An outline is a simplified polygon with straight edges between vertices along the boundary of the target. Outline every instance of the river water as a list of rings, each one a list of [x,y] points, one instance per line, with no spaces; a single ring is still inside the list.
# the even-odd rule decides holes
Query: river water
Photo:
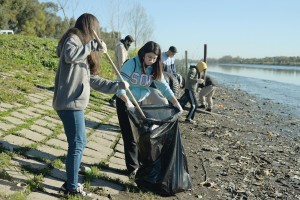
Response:
[[[261,65],[249,65],[245,64],[241,65],[237,64],[227,64],[225,65],[208,65],[208,75],[215,79],[219,84],[223,84],[232,88],[239,89],[243,90],[260,98],[266,99],[270,99],[275,102],[281,103],[287,105],[294,115],[300,117],[300,66],[293,67],[283,66]]]

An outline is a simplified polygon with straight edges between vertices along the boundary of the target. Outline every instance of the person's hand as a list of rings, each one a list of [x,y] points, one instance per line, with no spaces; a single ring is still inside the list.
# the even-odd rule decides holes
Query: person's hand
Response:
[[[107,53],[107,47],[105,42],[101,40],[100,42],[102,42],[98,45],[100,46],[100,51],[104,51],[102,52]]]
[[[179,111],[180,116],[183,112],[183,110],[179,102],[178,101],[172,105],[179,110]]]
[[[91,43],[92,51],[103,51],[105,53],[107,52],[107,48],[106,44],[102,41],[101,40],[99,44],[96,39],[92,39],[94,40],[91,40]]]
[[[130,100],[129,99],[126,103],[125,101],[125,104],[128,110],[129,109],[133,109],[134,107],[134,106]]]
[[[126,81],[124,81],[125,89],[126,91],[130,86],[130,84]]]
[[[90,41],[91,45],[92,52],[93,51],[99,51],[100,49],[99,45],[96,39]]]
[[[204,84],[205,80],[204,82],[204,79],[199,78],[201,79],[197,79],[197,83],[200,84]]]
[[[120,81],[119,83],[118,81],[118,87],[119,91],[121,89],[127,90],[129,87],[130,86],[128,82],[126,81],[122,82],[124,81]]]

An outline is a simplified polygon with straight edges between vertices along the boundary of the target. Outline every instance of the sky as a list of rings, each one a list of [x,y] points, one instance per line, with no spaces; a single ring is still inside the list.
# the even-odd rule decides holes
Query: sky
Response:
[[[150,17],[154,32],[151,40],[159,43],[163,51],[167,51],[170,46],[175,46],[178,50],[177,58],[184,58],[186,50],[189,58],[194,59],[203,59],[204,49],[204,44],[207,44],[207,58],[219,58],[229,55],[234,57],[251,58],[259,58],[279,56],[300,56],[300,0],[213,0],[68,0],[65,8],[67,16],[77,18],[82,14],[86,12],[90,13],[96,16],[100,22],[102,27],[110,31],[110,22],[113,11],[116,11],[116,5],[120,5],[121,12],[130,10],[134,4],[138,3],[145,8],[146,13]],[[123,37],[130,34],[123,25],[121,32]],[[39,2],[45,2],[49,1],[56,2],[66,2],[66,0],[39,0]],[[56,14],[63,16],[62,10]]]

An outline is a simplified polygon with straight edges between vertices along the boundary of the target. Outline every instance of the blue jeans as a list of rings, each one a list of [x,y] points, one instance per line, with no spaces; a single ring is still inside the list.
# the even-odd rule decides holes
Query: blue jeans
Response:
[[[86,138],[85,125],[84,112],[81,110],[58,110],[57,113],[61,120],[63,124],[68,143],[68,149],[66,162],[67,184],[67,188],[69,191],[73,191],[77,189],[78,179],[78,175],[83,153],[86,143]]]

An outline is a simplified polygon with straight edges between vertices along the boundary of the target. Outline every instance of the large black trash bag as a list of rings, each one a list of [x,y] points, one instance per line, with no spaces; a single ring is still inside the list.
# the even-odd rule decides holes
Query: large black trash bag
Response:
[[[138,186],[142,188],[164,196],[169,196],[179,192],[185,191],[191,189],[191,181],[188,169],[187,160],[181,140],[181,136],[178,123],[178,118],[179,114],[176,108],[167,105],[165,106],[152,106],[149,105],[141,107],[147,118],[142,117],[140,113],[136,110],[128,112],[134,137],[137,143],[139,151],[139,161],[142,163],[136,175],[135,180]]]

